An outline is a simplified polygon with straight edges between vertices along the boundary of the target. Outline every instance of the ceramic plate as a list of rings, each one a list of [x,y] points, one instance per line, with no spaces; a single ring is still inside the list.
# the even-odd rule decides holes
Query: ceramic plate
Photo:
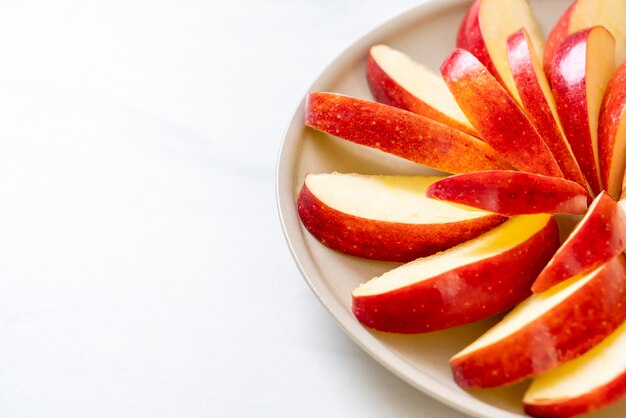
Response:
[[[351,291],[360,284],[396,266],[392,263],[373,262],[340,254],[325,247],[310,235],[299,222],[295,202],[306,173],[339,172],[369,174],[432,174],[436,172],[386,154],[337,139],[303,127],[303,102],[295,113],[284,139],[277,170],[278,205],[285,233],[294,259],[313,292],[348,335],[376,360],[410,384],[442,402],[471,415],[481,417],[524,417],[521,400],[528,382],[493,390],[465,391],[454,383],[448,365],[448,359],[471,342],[500,318],[495,318],[441,332],[413,336],[395,335],[373,332],[361,326],[351,314]],[[471,2],[467,0],[441,0],[429,2],[403,14],[369,33],[343,52],[319,77],[309,91],[330,91],[372,100],[366,82],[366,60],[369,47],[378,43],[384,43],[404,52],[435,71],[454,47],[457,29]],[[570,3],[570,0],[531,0],[545,35]],[[626,416],[626,404],[621,403],[595,415],[605,417]]]

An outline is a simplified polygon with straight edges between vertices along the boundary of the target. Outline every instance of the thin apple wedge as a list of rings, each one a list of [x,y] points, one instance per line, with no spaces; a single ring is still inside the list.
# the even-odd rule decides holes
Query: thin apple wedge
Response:
[[[525,214],[554,213],[569,214],[584,214],[587,209],[587,191],[577,183],[564,179],[514,171],[486,171],[455,175],[438,181],[429,186],[426,196],[432,198],[485,210],[505,216],[511,216]]]
[[[587,274],[574,277],[542,294],[534,295],[519,305],[500,322],[451,359],[450,363],[455,380],[460,386],[468,388],[489,388],[511,383],[543,373],[583,354],[592,348],[619,327],[626,318],[626,266],[623,255],[619,255],[606,264]]]
[[[369,176],[365,175],[332,173],[328,174],[308,174],[298,197],[298,211],[303,224],[311,234],[328,247],[350,255],[383,261],[406,262],[442,251],[473,238],[504,222],[506,218],[483,211],[470,209],[429,199],[425,195],[427,187],[441,178],[437,177],[397,176]]]
[[[604,97],[600,113],[598,140],[601,179],[603,187],[615,200],[620,197],[622,181],[626,166],[626,61],[618,69],[609,84]]]
[[[358,144],[381,150],[417,163],[433,168],[452,173],[511,168],[488,144],[470,135],[422,116],[395,107],[332,93],[310,93],[307,99],[305,113],[305,125]]]
[[[568,36],[579,31],[596,26],[602,26],[608,29],[616,39],[615,49],[616,64],[621,63],[626,57],[626,33],[624,29],[626,25],[626,3],[622,0],[578,0],[573,2],[554,27],[547,40],[544,58],[546,73],[550,76],[552,63],[557,51]]]
[[[441,67],[443,77],[459,105],[483,140],[493,147],[500,155],[516,168],[523,171],[555,177],[564,177],[556,160],[531,122],[518,105],[478,59],[466,50],[457,49],[445,60]]]
[[[602,189],[600,179],[598,144],[598,130],[600,111],[603,99],[608,83],[615,71],[614,38],[606,29],[600,26],[574,33],[564,41],[554,57],[551,73],[551,84],[554,94],[558,111],[566,136],[583,173],[593,192],[597,195]]]
[[[552,370],[535,378],[531,385],[526,392],[523,399],[525,412],[533,417],[544,418],[561,417],[565,418],[597,410],[616,402],[626,394],[626,326],[624,322],[620,327],[600,343],[583,355]]]
[[[459,29],[457,37],[457,47],[467,50],[479,59],[486,67],[508,90],[511,95],[519,102],[519,96],[509,66],[507,58],[507,38],[521,28],[525,28],[528,32],[534,46],[539,53],[543,55],[544,43],[542,35],[533,12],[526,0],[476,0],[468,11]]]
[[[380,331],[402,333],[421,333],[444,329],[479,320],[511,308],[526,298],[530,293],[530,285],[540,270],[548,261],[559,245],[558,228],[553,217],[549,215],[527,215],[513,218],[479,237],[440,253],[408,263],[371,280],[354,290],[352,294],[354,316],[364,325]]]
[[[555,100],[542,66],[541,58],[536,54],[527,32],[523,28],[509,37],[507,47],[507,55],[511,71],[521,102],[526,114],[554,156],[566,179],[576,182],[587,189],[588,185],[582,172],[567,141],[557,112]]]
[[[459,107],[439,74],[435,74],[425,67],[415,62],[408,56],[385,45],[376,45],[370,49],[367,70],[367,78],[370,89],[375,99],[379,102],[419,114],[467,133],[474,136],[478,135],[469,122]]]
[[[533,293],[540,293],[569,278],[588,271],[604,263],[626,249],[626,213],[619,206],[606,192],[602,192],[592,203],[587,213],[575,228],[538,277],[532,287]]]

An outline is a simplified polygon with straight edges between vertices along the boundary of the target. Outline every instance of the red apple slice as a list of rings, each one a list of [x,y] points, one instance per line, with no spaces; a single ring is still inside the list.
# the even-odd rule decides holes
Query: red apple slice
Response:
[[[558,116],[554,97],[542,67],[542,61],[536,53],[529,38],[528,34],[523,28],[508,38],[507,53],[512,75],[523,106],[526,114],[535,127],[554,156],[566,179],[576,182],[587,189],[588,185],[567,141]]]
[[[626,326],[624,322],[619,328],[599,344],[583,355],[548,372],[537,377],[528,389],[524,396],[524,408],[526,413],[535,417],[569,417],[597,410],[617,401],[626,394]]]
[[[570,32],[569,29],[571,16],[577,2],[576,0],[568,7],[568,8],[554,26],[546,42],[543,59],[544,71],[549,81],[551,78],[552,66],[554,57],[564,40],[571,34],[577,31]],[[590,27],[597,26],[592,24],[586,27]],[[581,30],[585,28],[579,28],[578,31]]]
[[[476,136],[477,134],[457,104],[441,77],[414,61],[406,55],[385,45],[378,45],[370,48],[367,71],[367,77],[370,89],[375,99],[379,102],[416,113],[470,134]]]
[[[392,154],[440,170],[453,173],[512,168],[488,144],[474,137],[420,115],[390,106],[332,93],[310,93],[307,99],[305,113],[305,122],[307,126],[359,144],[378,149]]]
[[[441,253],[406,264],[369,281],[353,291],[353,311],[356,317],[363,325],[381,331],[401,333],[418,333],[434,331],[476,321],[511,308],[530,294],[529,287],[534,278],[559,246],[558,228],[553,217],[549,215],[526,215],[513,218],[479,237]]]
[[[446,59],[441,68],[442,75],[457,102],[483,140],[489,144],[503,157],[515,167],[523,171],[557,177],[563,177],[557,162],[539,134],[522,110],[498,82],[472,54],[465,50],[457,49]]]
[[[563,43],[553,59],[551,83],[558,111],[564,130],[581,169],[594,193],[598,193],[602,190],[600,179],[598,145],[598,130],[600,110],[604,94],[610,79],[615,70],[614,43],[612,35],[603,27],[596,27],[572,34]]]
[[[544,64],[546,68],[546,73],[550,76],[553,59],[561,45],[568,36],[581,30],[590,28],[594,26],[602,26],[608,29],[612,34],[616,41],[615,49],[616,61],[617,64],[621,63],[626,57],[626,32],[623,31],[626,26],[626,3],[622,0],[577,0],[572,4],[554,27],[548,38],[546,45],[544,59]]]
[[[507,38],[521,28],[525,28],[528,32],[534,46],[539,53],[543,55],[544,45],[543,38],[533,12],[526,0],[476,0],[468,11],[459,29],[457,40],[457,47],[467,50],[477,57],[498,80],[503,83],[514,98],[519,102],[519,97],[509,66],[507,58]]]
[[[492,387],[512,383],[550,370],[585,353],[614,331],[626,318],[626,264],[623,256],[619,255],[606,264],[587,274],[575,277],[541,294],[534,295],[511,311],[503,320],[450,360],[450,364],[456,382],[463,387]]]
[[[604,188],[615,200],[620,197],[622,181],[626,166],[626,66],[626,61],[619,68],[609,83],[606,93],[604,97],[600,114],[598,141],[601,181]]]
[[[308,174],[298,198],[298,209],[301,220],[309,232],[324,244],[338,251],[355,256],[384,261],[406,262],[442,251],[473,238],[505,221],[504,217],[429,199],[425,195],[427,187],[442,177],[394,176],[374,176],[334,173],[330,174]]]
[[[455,175],[438,181],[430,185],[425,196],[485,210],[507,216],[524,214],[555,213],[584,214],[587,209],[587,192],[583,187],[576,183],[563,179],[513,171],[487,171]]]
[[[559,283],[571,277],[588,271],[599,266],[626,249],[626,214],[606,192],[602,192],[594,201],[585,216],[573,231],[538,277],[532,288],[533,292],[537,293],[542,292]]]

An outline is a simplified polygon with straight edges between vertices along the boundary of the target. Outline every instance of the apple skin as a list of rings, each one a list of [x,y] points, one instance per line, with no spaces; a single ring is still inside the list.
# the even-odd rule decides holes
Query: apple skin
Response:
[[[300,218],[307,230],[323,244],[337,251],[354,256],[381,261],[406,262],[437,253],[473,238],[503,223],[507,219],[497,215],[490,215],[480,218],[463,221],[438,224],[415,224],[388,222],[358,217],[338,210],[328,206],[312,193],[305,183],[299,194],[297,205]]]
[[[551,77],[551,70],[554,57],[557,51],[563,42],[569,35],[569,27],[570,19],[576,5],[577,1],[574,1],[568,8],[555,25],[550,33],[546,42],[543,61],[546,75],[550,81]]]
[[[450,90],[472,125],[484,141],[491,145],[498,153],[517,169],[528,172],[562,178],[563,174],[554,157],[535,128],[515,101],[477,58],[467,51],[458,48],[445,60],[441,67],[441,72]]]
[[[479,18],[480,8],[480,0],[476,0],[468,10],[458,30],[457,37],[457,48],[466,50],[476,57],[497,80],[504,87],[504,83],[497,70],[490,56],[481,31]]]
[[[533,11],[527,0],[475,0],[468,10],[457,32],[457,48],[467,50],[478,59],[514,99],[519,103],[519,97],[506,58],[506,41],[508,36],[520,28],[527,29],[534,45],[543,55],[544,42]]]
[[[404,88],[382,69],[370,51],[368,58],[367,71],[367,79],[370,90],[376,101],[421,115],[466,133],[473,136],[478,136],[477,132],[471,127],[439,111],[409,92]]]
[[[454,173],[480,171],[494,169],[511,169],[510,165],[505,161],[485,142],[455,129],[414,113],[386,105],[332,93],[317,92],[308,94],[305,110],[305,125],[358,144],[381,150],[417,163],[446,172]]]
[[[568,398],[561,401],[548,404],[536,404],[524,403],[524,409],[525,413],[531,416],[539,418],[566,418],[595,411],[618,401],[626,394],[626,371],[606,384],[584,395],[573,398]]]
[[[551,73],[551,84],[560,118],[567,138],[582,171],[593,192],[597,195],[602,189],[599,178],[590,124],[588,114],[587,85],[587,49],[589,37],[594,30],[607,31],[601,27],[595,27],[574,33],[565,39],[556,53],[552,62]]]
[[[448,177],[438,181],[429,186],[426,196],[432,198],[460,204],[485,210],[505,216],[511,216],[523,214],[555,213],[568,214],[585,214],[587,209],[587,192],[582,186],[568,180],[515,171],[484,171],[457,175]]]
[[[607,263],[597,275],[553,309],[526,325],[516,332],[495,343],[458,357],[453,357],[450,363],[455,381],[464,388],[488,388],[516,382],[528,377],[540,374],[583,354],[600,342],[621,325],[626,318],[626,264],[622,255],[618,255]]]
[[[598,148],[600,164],[600,173],[603,186],[615,200],[620,197],[622,176],[620,176],[617,181],[613,180],[611,174],[612,169],[624,173],[624,166],[612,167],[615,162],[614,155],[617,153],[624,154],[624,149],[615,149],[615,143],[620,125],[626,126],[626,61],[619,67],[610,82],[604,97],[600,114],[600,118],[598,138]]]
[[[598,267],[626,249],[626,214],[619,206],[604,190],[593,202],[588,212],[537,278],[532,287],[533,293],[540,293],[565,280]]]
[[[545,94],[553,95],[550,91],[544,93],[539,78],[546,76],[537,72],[542,72],[541,68],[536,69],[533,63],[534,50],[531,44],[526,30],[523,28],[509,37],[507,45],[507,54],[512,75],[522,104],[526,114],[536,128],[558,163],[566,179],[576,182],[586,189],[588,187],[584,176],[573,154],[568,145],[557,120],[558,116],[553,113]]]
[[[568,36],[576,32],[596,26],[602,26],[608,29],[616,39],[616,63],[620,64],[626,57],[626,38],[623,34],[623,28],[626,23],[626,11],[623,0],[575,0],[557,22],[548,37],[544,54],[544,65],[546,73],[550,79],[553,61],[557,51]]]
[[[516,247],[496,256],[453,269],[427,280],[382,294],[357,297],[353,296],[352,310],[357,319],[367,327],[381,331],[407,334],[412,333],[424,333],[448,328],[480,320],[513,307],[530,295],[529,287],[536,276],[559,246],[558,227],[553,216],[543,228],[527,240]],[[451,297],[451,289],[455,290]]]
[[[537,377],[526,391],[523,401],[525,411],[529,414],[536,417],[569,417],[591,412],[600,409],[618,401],[626,394],[626,365],[623,354],[626,349],[626,321],[615,331],[595,347],[576,359]],[[607,365],[601,371],[596,367],[601,364]],[[575,391],[571,390],[576,387]]]

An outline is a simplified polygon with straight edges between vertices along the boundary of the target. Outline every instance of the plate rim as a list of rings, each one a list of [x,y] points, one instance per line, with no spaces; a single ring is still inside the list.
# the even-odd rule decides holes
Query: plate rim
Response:
[[[303,123],[306,92],[317,91],[348,64],[365,55],[371,46],[379,40],[424,16],[437,13],[451,7],[471,4],[474,0],[425,0],[424,2],[382,23],[358,38],[339,53],[324,69],[309,87],[293,113],[283,135],[276,163],[275,176],[276,201],[281,228],[291,255],[300,273],[310,289],[325,309],[333,318],[343,331],[358,346],[381,365],[408,384],[436,400],[463,413],[480,418],[500,417],[505,418],[518,418],[527,416],[507,411],[470,396],[462,396],[421,370],[407,363],[403,358],[392,352],[368,330],[360,325],[354,330],[354,316],[327,302],[331,296],[328,287],[315,283],[311,276],[317,268],[313,259],[305,250],[308,244],[302,239],[297,240],[294,235],[303,233],[287,175],[292,173],[286,168],[292,160],[292,156],[297,154],[296,147],[297,138],[305,128]]]

